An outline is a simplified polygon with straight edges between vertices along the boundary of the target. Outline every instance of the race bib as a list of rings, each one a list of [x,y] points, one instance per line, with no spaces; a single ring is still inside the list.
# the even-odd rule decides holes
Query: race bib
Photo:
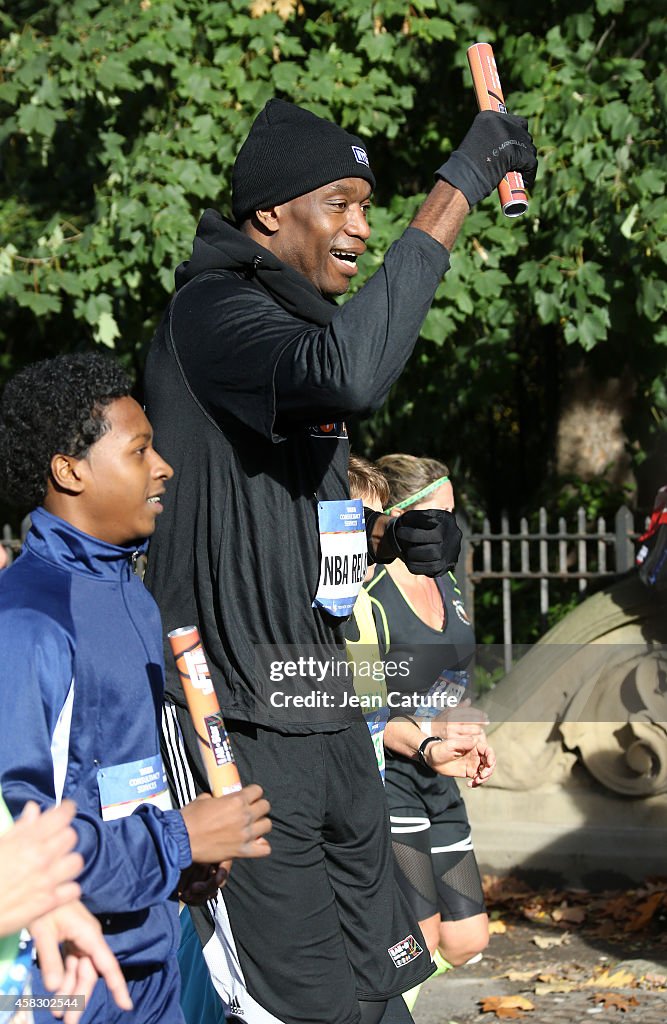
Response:
[[[346,619],[351,613],[367,570],[367,543],[362,500],[358,499],[340,501],[318,501],[318,510],[321,558],[319,583],[313,606],[322,608],[334,616]]]
[[[466,696],[470,680],[468,672],[461,670],[443,670],[437,681],[429,690],[426,696],[420,699],[414,713],[414,717],[418,719],[431,719],[445,711],[457,707]]]
[[[131,815],[141,804],[151,804],[163,810],[172,810],[172,804],[168,788],[166,775],[160,754],[124,764],[98,769],[97,780],[103,820],[110,821]]]
[[[363,715],[369,730],[375,751],[378,768],[384,785],[385,779],[385,759],[384,734],[389,715],[389,708],[385,707],[376,712],[368,712]]]

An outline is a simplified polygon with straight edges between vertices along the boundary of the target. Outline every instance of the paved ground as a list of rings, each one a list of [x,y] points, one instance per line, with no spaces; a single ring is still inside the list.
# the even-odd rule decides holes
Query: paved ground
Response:
[[[484,958],[479,964],[452,972],[428,982],[422,989],[414,1011],[415,1024],[495,1024],[499,1020],[522,1020],[532,1024],[667,1024],[667,890],[661,897],[643,892],[607,893],[600,897],[561,893],[543,902],[538,897],[528,901],[527,907],[519,900],[500,902],[500,909],[490,908],[502,933],[493,935]],[[504,1003],[484,1012],[482,1000],[505,996]],[[638,929],[638,909],[648,906],[654,912],[643,911],[644,925]],[[527,1001],[514,1007],[515,997]]]

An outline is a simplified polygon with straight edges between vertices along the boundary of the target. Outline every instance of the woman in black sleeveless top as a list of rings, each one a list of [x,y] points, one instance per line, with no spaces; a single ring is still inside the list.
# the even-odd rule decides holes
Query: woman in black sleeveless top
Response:
[[[425,939],[439,964],[460,965],[477,958],[488,943],[488,919],[466,811],[455,780],[434,773],[426,764],[387,753],[386,787],[399,880],[420,922]],[[399,560],[379,569],[368,587],[380,640],[385,646],[387,663],[409,665],[409,672],[386,678],[390,701],[399,712],[414,716],[427,736],[430,731],[429,718],[464,698],[467,685],[467,667],[474,654],[475,636],[453,574],[434,579],[412,575]],[[440,508],[453,511],[454,498],[447,468],[435,460],[392,454],[377,461],[390,484],[390,514],[398,515],[408,508]],[[451,716],[473,714],[462,709],[445,712]]]

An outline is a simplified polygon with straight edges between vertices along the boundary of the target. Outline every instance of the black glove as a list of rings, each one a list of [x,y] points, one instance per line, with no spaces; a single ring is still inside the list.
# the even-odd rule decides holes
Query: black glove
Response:
[[[433,577],[440,575],[454,567],[460,552],[462,534],[452,513],[439,509],[425,509],[423,510],[409,510],[397,517],[393,518],[386,531],[384,540],[394,545],[396,556],[402,559],[411,573]]]
[[[471,207],[480,200],[491,194],[508,171],[517,171],[522,174],[526,188],[531,191],[535,181],[537,170],[537,153],[527,128],[527,122],[524,118],[492,111],[482,111],[476,117],[470,129],[458,148],[436,172],[436,176],[445,180],[462,192]]]

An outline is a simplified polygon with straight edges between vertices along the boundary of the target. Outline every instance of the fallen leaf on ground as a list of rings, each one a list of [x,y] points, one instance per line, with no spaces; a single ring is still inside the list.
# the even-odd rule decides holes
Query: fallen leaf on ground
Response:
[[[501,978],[516,982],[521,982],[530,981],[539,973],[539,969],[528,971],[510,971],[500,976]]]
[[[511,995],[507,996],[498,996],[486,997],[480,1000],[481,1012],[493,1012],[498,1018],[505,1019],[521,1019],[524,1015],[524,1011],[530,1011],[535,1009],[534,1005],[526,998],[519,995]]]
[[[541,949],[547,949],[559,946],[565,944],[569,941],[569,932],[564,932],[559,935],[542,936],[536,935],[532,937],[532,942]]]
[[[576,991],[581,987],[575,982],[567,981],[563,980],[544,983],[538,982],[534,987],[535,994],[539,996],[551,994],[566,993]]]
[[[611,920],[601,920],[591,927],[588,933],[592,936],[609,939],[619,936],[619,925],[615,922]],[[620,936],[619,941],[623,940],[624,936]]]
[[[603,900],[598,901],[597,911],[601,916],[618,920],[628,915],[628,893],[622,893]]]
[[[580,907],[571,907],[564,905],[552,911],[552,919],[557,922],[564,921],[568,923],[580,923],[584,921],[586,917],[586,913],[584,909]]]
[[[595,895],[585,890],[534,889],[525,882],[512,876],[503,877],[488,875],[482,879],[488,905],[493,913],[502,914],[506,921],[522,918],[539,924],[553,920],[579,925],[584,933],[614,939],[622,943],[628,934],[633,935],[643,930],[656,929],[661,907],[667,908],[667,878],[647,879],[643,885],[623,891],[608,891]]]
[[[636,987],[638,981],[631,972],[622,970],[615,971],[608,969],[583,983],[587,987],[598,987],[602,986],[610,988],[621,988]]]
[[[598,992],[592,998],[596,1004],[602,1004],[604,1010],[611,1009],[617,1009],[626,1012],[629,1008],[640,1005],[638,1000],[633,996],[626,996],[616,993],[606,993]]]
[[[490,920],[488,927],[489,935],[498,934],[505,934],[507,930],[506,924],[501,920]]]
[[[494,902],[510,901],[524,899],[533,893],[531,886],[511,875],[502,876],[494,875],[483,875],[483,887],[488,898]]]
[[[663,892],[655,892],[637,906],[635,916],[626,924],[625,929],[628,933],[638,931],[645,927],[652,919],[656,911],[663,903]]]
[[[533,921],[538,921],[545,920],[550,916],[543,908],[527,905],[521,908],[523,916],[528,920]]]

